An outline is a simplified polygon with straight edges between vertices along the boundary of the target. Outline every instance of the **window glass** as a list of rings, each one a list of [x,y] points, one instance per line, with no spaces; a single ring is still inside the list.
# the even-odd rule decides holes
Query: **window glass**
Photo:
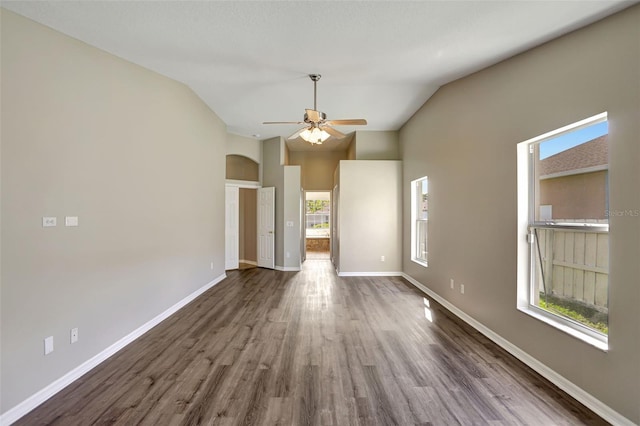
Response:
[[[412,260],[426,266],[428,261],[428,210],[429,206],[428,193],[428,177],[423,177],[412,182]]]
[[[331,214],[330,207],[329,192],[315,193],[308,192],[305,205],[306,229],[305,233],[307,238],[328,238],[330,234],[330,216]]]
[[[608,185],[609,161],[609,139],[606,115],[549,137],[529,144],[529,210],[528,230],[530,246],[529,305],[561,320],[564,324],[579,329],[587,329],[591,334],[606,336],[608,331],[609,256]]]

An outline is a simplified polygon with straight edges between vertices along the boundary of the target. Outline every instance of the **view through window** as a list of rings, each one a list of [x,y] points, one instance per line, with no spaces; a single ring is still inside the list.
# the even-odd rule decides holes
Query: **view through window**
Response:
[[[529,301],[530,305],[560,319],[572,327],[606,339],[608,332],[609,256],[609,223],[608,188],[609,158],[608,126],[606,114],[601,114],[574,127],[529,144],[529,227],[530,256]]]
[[[412,260],[425,266],[429,265],[428,264],[428,178],[425,177],[412,181],[411,189],[412,195],[412,249],[411,256]]]
[[[307,192],[306,195],[305,208],[306,220],[305,233],[307,238],[329,238],[330,234],[330,217],[331,213],[330,208],[330,192]]]

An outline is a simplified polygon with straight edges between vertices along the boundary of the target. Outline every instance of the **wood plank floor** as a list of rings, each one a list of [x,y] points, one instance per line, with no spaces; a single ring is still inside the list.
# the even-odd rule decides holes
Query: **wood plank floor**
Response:
[[[482,425],[604,425],[604,421],[419,292],[400,277],[336,277],[328,261],[306,261],[303,272],[280,272],[256,268],[229,272],[228,278],[17,422],[21,425],[89,425],[93,424],[152,425]]]

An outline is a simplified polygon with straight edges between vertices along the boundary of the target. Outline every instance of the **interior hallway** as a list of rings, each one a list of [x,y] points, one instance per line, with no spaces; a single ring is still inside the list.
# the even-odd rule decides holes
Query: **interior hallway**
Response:
[[[330,258],[330,252],[328,251],[307,251],[306,254],[306,260],[329,260]]]

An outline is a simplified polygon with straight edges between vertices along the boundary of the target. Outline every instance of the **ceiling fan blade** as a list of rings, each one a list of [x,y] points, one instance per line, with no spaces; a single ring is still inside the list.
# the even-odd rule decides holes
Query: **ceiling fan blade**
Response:
[[[324,124],[331,125],[366,125],[367,121],[364,119],[343,119],[341,120],[327,120]]]
[[[310,132],[315,131],[312,137],[305,134],[305,140],[310,137],[317,138],[317,130],[325,126],[325,133],[321,135],[321,138],[328,138],[327,134],[341,140],[347,136],[329,126],[352,125],[367,125],[366,119],[350,119],[328,120],[325,113],[317,110],[317,82],[321,76],[320,74],[309,74],[310,79],[313,81],[314,89],[314,104],[313,109],[306,108],[303,121],[292,122],[292,121],[287,122],[283,121],[273,122],[263,122],[263,124],[299,124],[305,126],[288,137],[288,140],[297,139],[306,129]]]
[[[304,127],[295,132],[286,139],[290,140],[293,140],[299,137],[300,134],[308,128],[306,127]]]
[[[329,126],[325,125],[320,128],[330,134],[331,136],[336,138],[339,139],[343,139],[346,135]]]
[[[277,122],[273,121],[275,122],[264,122],[261,124],[306,124],[303,122],[287,122],[283,121]]]

